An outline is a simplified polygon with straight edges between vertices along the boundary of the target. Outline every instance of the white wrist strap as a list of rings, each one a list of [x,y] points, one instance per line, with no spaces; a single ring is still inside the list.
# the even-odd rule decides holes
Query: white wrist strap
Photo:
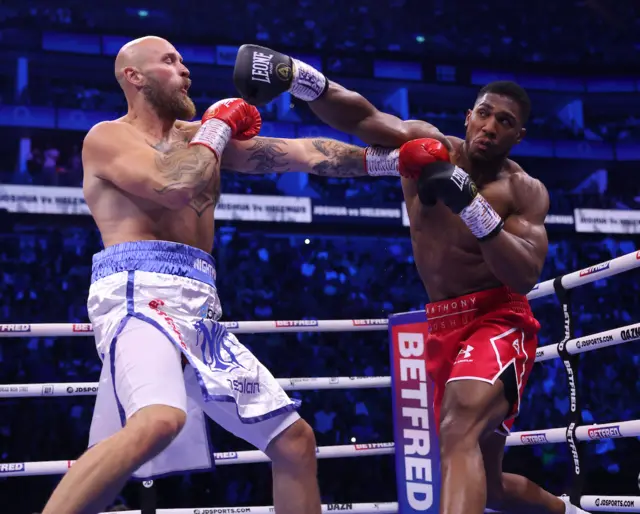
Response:
[[[313,101],[320,97],[325,90],[327,82],[326,78],[322,73],[311,66],[303,62],[296,59],[292,59],[293,63],[293,78],[291,86],[289,90],[291,94],[295,97],[308,102]]]
[[[480,240],[484,240],[498,234],[503,226],[503,222],[500,216],[491,206],[482,195],[477,194],[471,203],[460,212],[460,216],[476,238]]]
[[[400,176],[399,171],[399,149],[392,149],[374,146],[365,148],[365,160],[366,170],[369,176]]]
[[[203,123],[192,139],[190,145],[198,144],[206,146],[215,154],[219,160],[227,144],[231,138],[231,128],[224,122],[216,118],[212,118]]]

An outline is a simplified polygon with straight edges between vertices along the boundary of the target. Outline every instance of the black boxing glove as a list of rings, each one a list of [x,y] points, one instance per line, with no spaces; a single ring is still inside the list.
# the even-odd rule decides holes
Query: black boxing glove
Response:
[[[472,232],[482,242],[495,236],[503,229],[504,223],[500,216],[477,190],[476,185],[465,171],[451,163],[438,161],[424,167],[418,181],[418,196],[424,206],[433,206],[439,200],[449,207],[454,213],[459,215]]]
[[[305,63],[286,55],[268,48],[256,45],[243,45],[238,49],[233,75],[234,84],[241,97],[246,101],[254,105],[265,105],[285,91],[289,91],[295,97],[308,102],[315,100],[321,96],[328,86],[328,81],[322,73]]]

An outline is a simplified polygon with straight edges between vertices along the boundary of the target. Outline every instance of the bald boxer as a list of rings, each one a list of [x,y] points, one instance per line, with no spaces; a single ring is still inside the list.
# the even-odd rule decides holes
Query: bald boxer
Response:
[[[115,59],[115,74],[128,102],[128,113],[120,119],[97,124],[87,134],[83,145],[84,195],[106,248],[94,256],[87,310],[94,327],[97,349],[103,365],[90,433],[90,448],[70,469],[51,496],[42,514],[93,514],[107,506],[130,476],[148,478],[178,471],[209,468],[213,465],[202,412],[221,426],[265,452],[272,459],[274,503],[278,514],[318,514],[321,508],[316,476],[315,440],[311,428],[295,413],[299,403],[288,397],[268,370],[218,322],[222,312],[215,284],[216,268],[210,253],[214,237],[214,209],[220,194],[220,166],[246,173],[300,171],[327,176],[365,176],[364,149],[326,139],[283,140],[256,137],[262,124],[257,109],[240,99],[219,100],[206,111],[201,122],[189,123],[196,110],[188,95],[191,79],[180,54],[167,40],[147,36],[124,45]]]
[[[505,440],[520,407],[520,398],[535,360],[538,326],[525,295],[535,285],[541,273],[548,245],[544,222],[550,204],[545,185],[526,174],[518,164],[508,158],[510,150],[522,140],[531,106],[527,93],[514,82],[496,82],[483,87],[465,119],[466,135],[464,140],[441,134],[436,127],[422,121],[404,121],[379,111],[362,96],[328,80],[322,73],[302,61],[261,46],[245,45],[238,52],[233,78],[241,97],[258,106],[285,91],[306,102],[321,119],[336,129],[355,135],[375,148],[367,149],[366,164],[380,173],[400,175],[409,217],[415,261],[431,302],[426,307],[429,331],[426,368],[435,385],[435,409],[441,448],[441,514],[481,514],[487,505],[498,510],[520,514],[525,512],[572,513],[585,512],[549,493],[525,478],[501,471]],[[413,162],[431,161],[427,166],[414,166],[393,148],[419,138],[427,138],[411,151]],[[255,60],[271,63],[266,81],[256,75]]]

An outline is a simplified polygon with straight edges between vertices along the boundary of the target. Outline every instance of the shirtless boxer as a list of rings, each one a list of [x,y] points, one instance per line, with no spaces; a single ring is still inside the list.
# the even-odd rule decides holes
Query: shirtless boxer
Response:
[[[178,121],[194,117],[195,108],[187,93],[191,80],[179,53],[168,41],[150,36],[125,44],[115,60],[115,74],[128,102],[128,113],[118,120],[99,123],[88,132],[83,144],[84,194],[106,248],[94,256],[88,308],[103,365],[90,434],[90,449],[73,465],[53,493],[42,514],[96,513],[108,505],[132,474],[142,478],[175,471],[212,467],[202,411],[221,426],[264,451],[273,462],[274,502],[278,514],[319,514],[320,500],[316,477],[315,441],[311,427],[296,414],[297,403],[289,398],[266,368],[218,322],[222,310],[215,286],[215,268],[210,253],[214,236],[214,209],[220,193],[220,156],[224,167],[248,173],[299,171],[331,176],[364,176],[364,149],[326,139],[282,140],[256,137],[262,121],[256,108],[239,99],[220,100],[206,111],[201,123]],[[275,160],[274,145],[280,149]]]
[[[260,106],[287,89],[293,96],[306,101],[319,117],[334,128],[355,135],[368,144],[382,146],[366,150],[366,166],[377,173],[402,176],[402,186],[409,216],[415,261],[431,302],[426,307],[430,335],[427,341],[427,370],[435,385],[435,410],[441,448],[441,514],[481,514],[487,504],[494,509],[520,514],[528,512],[571,513],[585,512],[549,493],[522,476],[502,472],[505,439],[519,410],[521,395],[535,360],[538,326],[525,295],[536,283],[543,267],[548,244],[544,223],[550,201],[545,187],[507,157],[510,151],[524,136],[531,105],[527,93],[513,82],[495,82],[481,89],[473,108],[467,112],[465,140],[442,135],[434,126],[422,121],[404,121],[379,111],[362,96],[326,79],[321,73],[305,63],[261,46],[245,45],[239,49],[233,79],[243,99]],[[255,62],[268,62],[272,64],[266,81]]]

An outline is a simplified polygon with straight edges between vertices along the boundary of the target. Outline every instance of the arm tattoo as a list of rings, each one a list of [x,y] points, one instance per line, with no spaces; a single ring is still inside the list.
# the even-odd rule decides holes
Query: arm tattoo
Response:
[[[251,146],[248,150],[251,154],[247,160],[256,162],[253,172],[260,173],[283,172],[289,171],[289,162],[285,157],[289,154],[281,148],[287,145],[286,140],[278,139],[255,137],[255,144]]]
[[[155,189],[158,194],[165,195],[181,189],[190,189],[194,191],[194,196],[188,205],[194,210],[200,218],[207,208],[215,205],[220,194],[220,182],[218,169],[209,150],[199,146],[188,148],[183,142],[170,147],[166,153],[161,153],[165,148],[155,148],[161,151],[156,157],[156,166],[160,174],[165,178],[167,185],[160,189]]]
[[[333,140],[325,139],[313,139],[312,143],[315,149],[325,157],[325,158],[313,166],[313,173],[320,176],[346,177],[365,176],[366,174],[364,163],[364,149],[359,147]]]
[[[293,155],[286,150],[289,143],[285,140],[279,139],[256,137],[252,146],[246,149],[249,154],[247,162],[255,162],[255,168],[244,173],[279,173],[295,170],[297,165],[307,169],[311,165],[311,173],[322,176],[347,177],[362,176],[366,175],[364,164],[364,149],[356,146],[329,139],[310,139],[298,140],[306,143],[302,153],[297,146]]]

